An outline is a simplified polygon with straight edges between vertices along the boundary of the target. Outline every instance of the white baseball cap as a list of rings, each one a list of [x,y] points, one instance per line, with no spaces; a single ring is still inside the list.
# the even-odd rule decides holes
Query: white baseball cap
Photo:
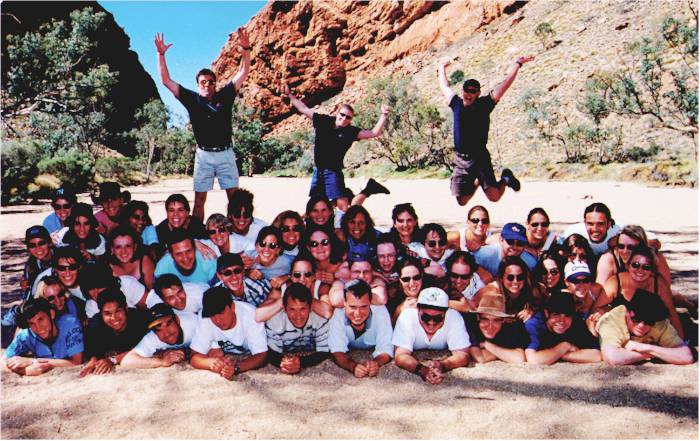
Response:
[[[446,292],[440,288],[434,287],[430,287],[422,290],[419,295],[417,302],[419,306],[426,306],[439,309],[447,309],[449,304],[449,298]]]

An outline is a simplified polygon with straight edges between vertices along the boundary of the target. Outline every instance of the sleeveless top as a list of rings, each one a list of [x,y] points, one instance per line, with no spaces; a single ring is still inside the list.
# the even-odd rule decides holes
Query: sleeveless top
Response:
[[[621,283],[620,279],[619,274],[616,274],[617,284],[617,291],[618,293],[615,297],[610,303],[611,309],[621,305],[624,305],[629,311],[630,307],[631,301],[626,299],[622,293],[621,287]],[[653,294],[658,295],[658,276],[654,276],[654,289]],[[640,290],[645,291],[638,287],[632,297]]]

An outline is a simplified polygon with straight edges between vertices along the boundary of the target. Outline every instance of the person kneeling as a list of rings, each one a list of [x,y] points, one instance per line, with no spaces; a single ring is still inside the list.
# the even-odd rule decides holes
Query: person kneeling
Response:
[[[329,357],[328,346],[328,320],[322,317],[311,310],[312,298],[311,290],[301,283],[292,283],[287,288],[283,296],[283,309],[265,323],[268,342],[270,363],[278,367],[284,374],[297,374],[303,368],[317,365]]]
[[[418,375],[425,381],[431,384],[437,384],[442,383],[446,371],[467,365],[468,359],[469,338],[462,318],[458,312],[452,309],[448,309],[449,297],[444,291],[438,288],[426,288],[420,292],[417,302],[417,308],[404,309],[398,318],[394,332],[392,342],[395,347],[395,365]],[[427,364],[420,363],[412,354],[416,350],[444,350],[448,349],[453,353],[448,357],[441,360],[429,360]]]
[[[567,292],[558,291],[552,294],[545,304],[544,312],[540,311],[525,323],[525,327],[530,337],[530,342],[525,352],[527,362],[540,365],[548,365],[560,360],[577,363],[591,363],[601,361],[601,355],[597,343],[586,327],[583,321],[576,312],[575,302],[573,296]]]
[[[43,298],[28,299],[21,307],[17,316],[17,323],[22,329],[15,337],[5,352],[3,363],[7,369],[20,375],[38,376],[56,367],[68,367],[82,364],[84,346],[82,329],[79,321],[74,315],[64,314],[56,318],[56,312],[48,301]]]
[[[670,323],[667,310],[659,296],[645,291],[639,290],[634,296],[627,306],[621,305],[614,308],[599,319],[597,326],[603,359],[608,365],[625,365],[653,359],[658,359],[668,363],[681,365],[693,363],[693,357],[690,349],[678,335],[675,329]]]
[[[172,307],[165,303],[160,303],[153,306],[150,310],[151,315],[148,327],[150,331],[135,347],[124,356],[121,363],[122,367],[147,368],[168,367],[186,360],[189,353],[189,346],[199,321],[197,314],[183,312],[176,314]]]
[[[390,362],[393,352],[391,319],[385,305],[371,305],[371,288],[364,280],[353,280],[344,286],[345,297],[344,308],[336,309],[330,321],[329,342],[329,348],[337,365],[353,374],[358,378],[377,376],[380,367]],[[371,360],[364,362],[356,362],[347,355],[348,349],[357,349],[361,350],[374,349]]]
[[[496,360],[500,360],[510,363],[525,363],[525,355],[524,348],[529,344],[529,339],[522,322],[518,320],[510,321],[515,315],[506,314],[505,300],[503,295],[498,293],[489,293],[482,297],[475,312],[478,325],[473,330],[470,325],[469,330],[472,345],[469,349],[470,354],[477,363],[484,363]]]
[[[233,300],[231,295],[225,287],[219,286],[210,288],[205,292],[203,298],[202,319],[199,323],[190,346],[192,353],[190,364],[197,369],[209,370],[229,380],[240,373],[259,368],[265,365],[267,356],[267,342],[263,324],[255,322],[254,316],[255,312],[253,306],[243,302]],[[227,355],[251,355],[245,358],[234,360]],[[213,343],[220,347],[212,349]]]

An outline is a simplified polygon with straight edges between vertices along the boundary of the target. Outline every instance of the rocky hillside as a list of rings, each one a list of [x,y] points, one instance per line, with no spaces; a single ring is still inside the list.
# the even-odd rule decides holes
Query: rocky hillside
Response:
[[[122,132],[133,128],[135,111],[146,102],[154,98],[160,99],[154,82],[141,65],[135,52],[129,49],[130,45],[129,38],[121,27],[115,22],[114,17],[97,3],[76,1],[68,2],[42,1],[36,2],[13,1],[2,3],[2,33],[3,39],[2,68],[3,88],[6,71],[5,35],[20,35],[37,29],[40,25],[53,19],[66,20],[73,10],[90,7],[96,12],[102,12],[108,15],[100,32],[95,55],[100,63],[109,65],[111,71],[120,71],[120,81],[113,89],[110,99],[116,111],[108,123],[108,131],[114,135],[114,142],[110,146],[126,154],[132,153],[117,135]]]
[[[524,67],[511,89],[501,101],[493,115],[489,146],[497,166],[507,165],[539,177],[555,177],[561,174],[562,151],[557,147],[541,144],[525,126],[526,116],[517,103],[525,91],[540,90],[557,99],[573,120],[582,116],[575,110],[586,80],[595,72],[615,70],[632,59],[624,45],[657,33],[664,15],[688,18],[691,13],[686,0],[648,1],[600,1],[595,3],[563,0],[439,2],[405,1],[351,2],[333,1],[270,2],[246,26],[252,35],[254,64],[244,92],[246,103],[266,112],[278,133],[308,127],[307,123],[279,98],[279,81],[286,78],[295,92],[310,105],[318,105],[321,111],[332,112],[341,101],[357,102],[363,94],[367,78],[376,76],[399,75],[412,77],[417,89],[436,105],[446,110],[436,81],[435,62],[442,57],[456,58],[450,70],[462,69],[468,77],[478,78],[486,90],[500,82],[514,59],[521,54],[535,54],[536,60]],[[651,141],[664,149],[658,159],[678,162],[693,157],[694,144],[690,139],[652,127],[650,119],[623,121],[626,141],[632,146],[647,147]],[[237,71],[239,55],[234,50],[235,34],[212,65],[224,82]],[[549,22],[556,33],[554,47],[545,49],[533,31],[542,22]],[[630,172],[613,168],[604,177],[622,179],[644,175],[652,165],[644,164]],[[697,167],[691,158],[689,179],[696,182]],[[601,172],[594,167],[585,167],[592,176],[601,177]]]

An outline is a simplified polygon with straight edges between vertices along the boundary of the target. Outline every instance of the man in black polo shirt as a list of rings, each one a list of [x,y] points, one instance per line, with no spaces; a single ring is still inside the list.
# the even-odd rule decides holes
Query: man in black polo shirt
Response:
[[[344,177],[342,172],[344,156],[355,141],[374,138],[381,135],[391,108],[386,105],[381,105],[381,115],[375,126],[370,130],[364,130],[350,124],[355,112],[349,104],[342,104],[336,116],[332,116],[316,113],[308,107],[291,93],[287,84],[283,84],[283,93],[290,99],[290,103],[301,113],[312,120],[315,131],[314,156],[314,166],[309,196],[316,194],[325,195],[329,200],[334,201],[342,196],[345,188]],[[361,193],[366,196],[382,193],[388,194],[389,192],[386,188],[371,178]]]
[[[480,83],[474,79],[469,79],[463,83],[462,97],[458,97],[449,86],[445,70],[446,66],[450,64],[451,60],[444,60],[438,63],[438,78],[441,91],[453,112],[455,157],[454,170],[451,180],[451,189],[459,204],[464,207],[474,194],[479,183],[488,199],[494,202],[499,201],[507,185],[516,191],[520,191],[520,184],[510,169],[504,169],[500,181],[496,180],[487,146],[490,118],[490,114],[498,102],[514,81],[520,68],[525,63],[531,61],[533,57],[519,57],[504,80],[484,96],[480,96]]]
[[[220,187],[226,190],[228,198],[238,185],[238,172],[232,142],[232,128],[231,123],[233,102],[250,70],[250,42],[247,32],[242,28],[238,29],[238,42],[242,50],[241,66],[237,74],[224,87],[217,91],[215,73],[208,69],[201,69],[196,76],[198,92],[186,89],[170,78],[164,54],[173,44],[166,45],[162,34],[156,34],[155,41],[161,78],[163,83],[183,105],[187,109],[198,146],[196,153],[193,179],[194,183],[195,199],[192,215],[203,222],[204,216],[204,208],[207,192],[213,188],[214,177],[218,178]]]

